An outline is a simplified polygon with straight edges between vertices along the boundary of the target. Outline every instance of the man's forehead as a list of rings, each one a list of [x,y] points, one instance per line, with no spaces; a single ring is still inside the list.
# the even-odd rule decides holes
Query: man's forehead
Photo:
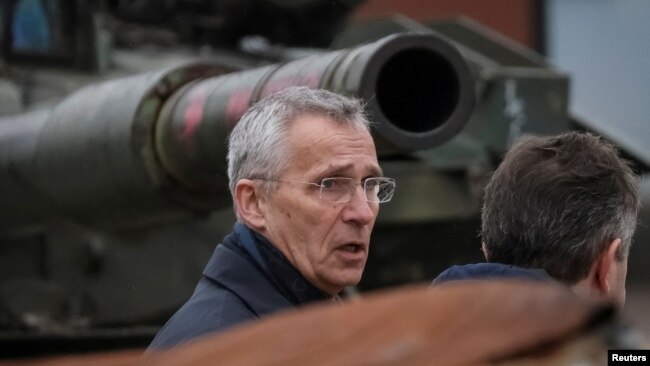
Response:
[[[381,171],[378,165],[373,138],[368,131],[353,125],[334,121],[325,116],[304,115],[300,117],[311,119],[298,121],[291,126],[289,144],[291,165],[301,170],[305,169],[318,174],[327,172],[329,174],[344,173],[351,170],[363,169],[364,174],[377,174]]]
[[[294,124],[290,127],[289,134],[289,140],[290,144],[297,149],[302,149],[311,150],[324,148],[328,150],[341,146],[345,148],[362,149],[360,150],[371,148],[374,154],[376,155],[373,138],[369,131],[363,128],[350,124],[342,123],[331,120],[325,117],[312,117],[315,119]]]
[[[379,165],[375,162],[364,162],[357,160],[352,160],[348,161],[331,161],[324,164],[318,169],[318,173],[323,174],[327,173],[332,175],[343,174],[353,171],[355,168],[359,168],[366,174],[380,176],[378,175],[382,175],[382,171]]]

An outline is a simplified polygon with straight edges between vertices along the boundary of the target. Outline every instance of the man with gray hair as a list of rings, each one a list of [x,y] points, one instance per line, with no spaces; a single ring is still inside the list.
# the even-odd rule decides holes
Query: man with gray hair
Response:
[[[626,162],[620,158],[615,147],[596,136],[585,133],[572,132],[557,136],[524,138],[510,149],[486,187],[482,212],[482,231],[483,251],[488,263],[452,267],[439,275],[433,284],[462,279],[524,278],[538,280],[553,279],[569,286],[576,294],[608,299],[623,307],[625,300],[625,285],[628,255],[636,225],[639,206],[636,177]]]
[[[166,348],[286,309],[333,298],[347,286],[354,285],[360,281],[368,255],[371,232],[381,203],[391,200],[395,186],[393,179],[383,177],[361,102],[330,92],[299,87],[284,90],[259,102],[249,109],[234,128],[229,138],[228,165],[229,184],[237,219],[233,231],[216,248],[193,295],[160,330],[149,349]]]

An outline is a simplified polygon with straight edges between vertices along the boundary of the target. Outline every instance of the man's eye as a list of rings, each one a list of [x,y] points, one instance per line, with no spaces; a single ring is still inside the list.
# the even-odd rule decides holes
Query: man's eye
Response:
[[[339,184],[338,183],[335,179],[331,179],[329,178],[327,179],[323,179],[320,184],[322,188],[327,189],[333,189],[337,188]]]
[[[326,178],[321,181],[321,183],[322,189],[331,190],[343,190],[347,189],[350,185],[351,179],[347,178]]]
[[[375,179],[367,179],[364,183],[367,189],[374,189],[378,186],[379,182]]]

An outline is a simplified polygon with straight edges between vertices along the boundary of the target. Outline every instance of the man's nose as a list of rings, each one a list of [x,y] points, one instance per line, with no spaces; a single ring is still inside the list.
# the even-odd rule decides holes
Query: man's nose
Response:
[[[354,222],[361,226],[369,225],[374,221],[378,210],[377,203],[367,201],[365,191],[363,185],[357,185],[349,202],[347,202],[342,213],[342,217],[345,222]]]

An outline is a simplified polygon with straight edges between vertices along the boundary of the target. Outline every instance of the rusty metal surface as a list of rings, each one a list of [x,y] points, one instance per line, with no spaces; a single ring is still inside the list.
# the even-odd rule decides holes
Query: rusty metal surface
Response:
[[[607,347],[614,345],[607,340],[617,339],[602,329],[615,322],[609,305],[588,302],[579,299],[561,286],[524,282],[484,282],[458,283],[431,289],[426,285],[417,285],[378,293],[342,304],[324,304],[278,314],[259,322],[252,323],[169,350],[149,353],[138,359],[131,353],[26,361],[21,364],[35,366],[82,365],[157,365],[162,366],[245,365],[249,366],[296,365],[466,365],[531,363],[557,365],[576,363],[599,364],[605,359]]]

